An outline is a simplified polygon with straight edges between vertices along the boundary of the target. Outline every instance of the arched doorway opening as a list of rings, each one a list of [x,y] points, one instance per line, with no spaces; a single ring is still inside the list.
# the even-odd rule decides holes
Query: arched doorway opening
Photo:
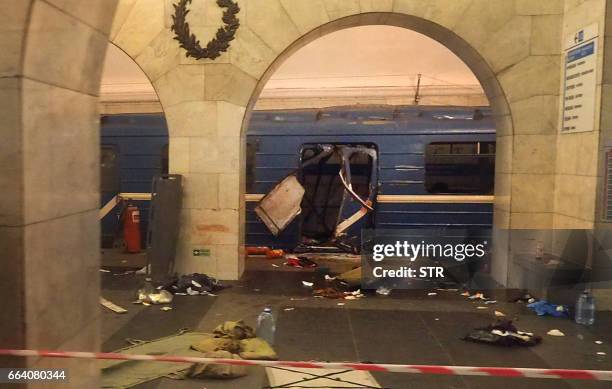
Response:
[[[272,83],[282,84],[288,80],[275,80],[273,75],[287,63],[292,66],[290,59],[302,50],[306,51],[321,37],[328,37],[338,31],[367,26],[392,26],[410,30],[423,35],[426,39],[437,41],[436,44],[453,53],[453,57],[460,62],[477,82],[483,92],[482,101],[488,102],[488,113],[493,134],[491,139],[479,139],[474,143],[475,147],[483,146],[492,150],[502,150],[493,157],[498,167],[489,179],[491,187],[495,186],[495,195],[475,202],[489,203],[488,211],[492,213],[491,223],[500,228],[509,227],[509,191],[511,176],[511,159],[508,150],[511,146],[512,124],[507,102],[495,75],[487,63],[476,50],[453,32],[435,23],[408,15],[371,13],[347,17],[324,25],[306,34],[288,48],[272,63],[259,82],[250,100],[242,127],[244,160],[252,166],[256,164],[255,157],[257,151],[249,150],[249,124],[263,117],[257,110],[257,106],[269,108],[275,104],[264,100],[272,93],[266,90],[266,85]],[[242,181],[246,182],[245,203],[243,219],[250,228],[256,223],[253,219],[254,208],[248,204],[262,199],[261,193],[252,193],[252,171],[241,171]],[[505,281],[507,274],[506,263],[501,256],[491,270],[494,279]],[[252,230],[258,235],[270,235],[268,231],[261,233],[261,225]],[[249,240],[249,231],[242,230],[242,234],[247,234],[246,244],[257,242],[253,239]],[[424,173],[425,166],[411,166]],[[319,101],[310,107],[326,105]],[[426,155],[426,149],[418,150],[422,155]],[[425,178],[421,177],[420,185],[424,184]],[[291,99],[284,99],[285,104]],[[268,184],[275,181],[268,179]],[[259,102],[262,97],[265,102]],[[297,108],[295,106],[283,108]]]
[[[168,173],[169,161],[168,128],[164,112],[156,92],[148,77],[133,59],[118,47],[109,42],[101,79],[100,96],[100,181],[101,206],[100,217],[101,226],[102,268],[113,273],[143,268],[146,264],[146,240],[148,229],[152,182],[155,177]],[[128,227],[132,223],[136,223],[135,229]]]

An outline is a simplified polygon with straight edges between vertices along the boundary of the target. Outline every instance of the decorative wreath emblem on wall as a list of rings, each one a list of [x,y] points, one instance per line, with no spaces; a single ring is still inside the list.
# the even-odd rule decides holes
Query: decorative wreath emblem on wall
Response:
[[[173,5],[175,11],[172,16],[173,22],[171,29],[176,35],[174,38],[180,43],[180,47],[186,50],[186,56],[198,59],[208,58],[214,60],[229,48],[230,42],[234,39],[236,31],[240,25],[239,20],[236,16],[240,9],[237,3],[231,0],[217,0],[217,4],[221,7],[226,9],[223,14],[222,19],[224,25],[218,29],[213,39],[206,44],[206,47],[202,47],[195,34],[191,33],[189,25],[186,21],[186,17],[189,12],[187,6],[193,0],[180,0],[178,3]]]

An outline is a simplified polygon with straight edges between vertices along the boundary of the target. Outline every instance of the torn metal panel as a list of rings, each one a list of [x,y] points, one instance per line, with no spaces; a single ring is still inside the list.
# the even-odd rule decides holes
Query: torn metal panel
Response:
[[[373,146],[319,144],[311,149],[314,155],[302,163],[299,169],[301,173],[300,180],[293,173],[278,184],[255,208],[255,212],[273,234],[277,236],[301,213],[303,204],[307,212],[305,217],[312,215],[320,225],[321,231],[311,230],[306,236],[310,244],[300,246],[306,249],[334,248],[352,252],[358,251],[359,232],[368,222],[366,216],[373,211],[378,185],[377,151]],[[321,183],[323,176],[328,177],[336,176],[336,193],[340,195],[337,205],[329,205],[331,185],[330,178],[325,178],[326,184]],[[337,174],[329,171],[322,173],[329,164],[330,158],[335,158],[338,162]],[[303,170],[307,166],[316,167],[314,176],[310,172],[311,181],[309,185]],[[323,185],[328,188],[319,193],[319,187]],[[313,190],[308,192],[304,186]],[[321,237],[313,236],[322,233]]]
[[[255,208],[255,212],[265,224],[275,237],[301,213],[301,203],[304,196],[305,190],[298,180],[294,173],[285,178],[264,197]]]
[[[374,210],[373,203],[376,196],[378,180],[377,177],[377,153],[375,149],[363,146],[340,146],[339,151],[342,157],[343,164],[339,175],[342,183],[345,188],[345,192],[339,215],[338,222],[334,234],[334,238],[340,238],[347,235],[356,235],[363,225],[359,222],[370,212]],[[371,158],[367,198],[363,198],[354,191],[351,180],[351,157],[356,154],[363,154]]]

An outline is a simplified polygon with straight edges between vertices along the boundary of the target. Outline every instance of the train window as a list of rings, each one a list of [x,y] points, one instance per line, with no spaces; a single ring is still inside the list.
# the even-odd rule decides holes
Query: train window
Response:
[[[493,194],[494,184],[495,142],[436,142],[427,145],[425,155],[425,185],[427,192],[441,194]]]
[[[118,156],[117,146],[111,146],[105,145],[101,147],[100,160],[100,166],[101,192],[119,192]]]
[[[162,147],[161,154],[161,174],[168,174],[169,172],[169,147],[167,144]]]

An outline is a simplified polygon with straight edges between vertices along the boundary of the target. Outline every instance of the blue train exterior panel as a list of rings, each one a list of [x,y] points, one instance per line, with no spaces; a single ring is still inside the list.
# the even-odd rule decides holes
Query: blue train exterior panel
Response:
[[[425,153],[428,144],[440,142],[495,142],[495,131],[492,119],[486,110],[479,111],[481,117],[475,117],[473,108],[442,107],[378,107],[371,109],[356,107],[342,107],[322,110],[281,111],[254,112],[247,135],[247,143],[252,150],[252,156],[246,164],[251,178],[246,191],[251,194],[266,194],[281,180],[299,167],[302,147],[308,144],[374,144],[378,151],[378,194],[400,196],[430,196],[425,184]],[[440,228],[491,227],[493,211],[491,202],[479,203],[452,201],[448,203],[431,202],[407,203],[387,201],[375,204],[374,227],[382,229],[411,228]],[[293,249],[300,239],[300,218],[298,217],[280,237],[274,237],[253,212],[256,202],[247,202],[247,244]]]
[[[101,196],[101,202],[102,206],[119,193],[150,193],[153,177],[163,172],[163,160],[167,157],[168,133],[167,124],[163,115],[156,114],[144,115],[123,114],[121,115],[110,115],[101,117],[101,146],[103,150],[106,148],[113,149],[116,154],[116,165],[114,171],[106,172],[111,175],[116,175],[117,185],[111,188],[102,187]],[[103,244],[108,243],[119,228],[119,222],[118,213],[121,208],[116,208],[101,221],[102,225]],[[149,207],[149,201],[130,201],[140,209],[140,225],[143,247],[145,240],[147,228]]]

